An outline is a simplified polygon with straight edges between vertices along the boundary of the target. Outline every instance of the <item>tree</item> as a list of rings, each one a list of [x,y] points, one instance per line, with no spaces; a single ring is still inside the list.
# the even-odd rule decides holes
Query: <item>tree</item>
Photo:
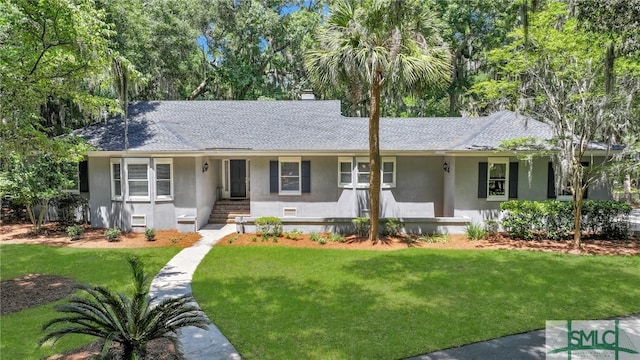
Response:
[[[569,185],[573,198],[574,230],[574,246],[581,247],[581,210],[584,193],[588,186],[603,180],[606,168],[617,159],[610,150],[624,138],[630,127],[629,116],[638,92],[619,89],[608,90],[605,84],[605,53],[600,49],[606,49],[607,38],[598,34],[588,33],[578,28],[576,19],[570,15],[565,4],[558,2],[551,2],[529,20],[528,34],[522,28],[511,33],[511,43],[490,53],[489,58],[497,68],[497,78],[476,84],[471,90],[486,110],[507,107],[545,122],[553,128],[552,154],[556,176],[556,189]],[[585,167],[582,162],[586,154],[596,148],[604,154],[604,162]]]
[[[66,315],[47,322],[43,327],[43,331],[51,330],[40,341],[40,346],[50,340],[56,341],[62,337],[71,334],[82,334],[94,336],[105,340],[103,352],[107,351],[113,341],[123,346],[124,359],[145,359],[147,343],[155,339],[169,339],[177,348],[179,344],[177,333],[182,327],[193,326],[207,330],[209,321],[205,314],[196,306],[192,304],[193,300],[192,295],[183,295],[179,297],[165,299],[155,306],[151,306],[152,299],[149,295],[150,276],[144,273],[143,263],[137,258],[133,257],[128,259],[132,272],[133,293],[131,297],[116,293],[104,287],[83,284],[78,287],[85,294],[72,296],[66,304],[56,306],[56,310]],[[67,327],[58,327],[63,324]]]
[[[303,55],[316,41],[314,36],[320,24],[323,1],[295,0],[243,1],[222,0],[207,2],[199,18],[200,29],[206,42],[206,51],[203,55],[207,65],[202,82],[190,96],[191,99],[202,97],[218,99],[257,99],[261,97],[287,99],[298,97],[309,85],[303,63]]]
[[[357,95],[363,88],[369,92],[369,151],[370,177],[369,194],[371,225],[369,238],[374,241],[378,240],[380,203],[380,162],[379,129],[381,91],[389,88],[399,91],[413,91],[443,85],[449,77],[450,67],[448,50],[442,42],[434,28],[432,15],[424,3],[417,0],[398,1],[392,0],[379,0],[359,1],[341,0],[335,2],[331,8],[329,18],[320,35],[320,48],[307,54],[306,65],[317,87],[337,87],[349,89],[349,93]]]

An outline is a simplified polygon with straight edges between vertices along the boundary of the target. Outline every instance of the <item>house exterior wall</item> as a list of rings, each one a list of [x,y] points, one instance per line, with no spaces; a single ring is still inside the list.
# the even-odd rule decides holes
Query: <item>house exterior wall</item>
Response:
[[[124,230],[144,231],[145,227],[157,229],[175,229],[181,224],[180,217],[186,217],[185,222],[191,223],[181,230],[197,231],[196,217],[197,213],[196,178],[196,159],[191,157],[178,157],[172,158],[173,200],[157,200],[155,194],[155,175],[154,158],[144,158],[149,160],[149,200],[130,200],[125,196],[120,200],[111,200],[111,181],[110,158],[90,157],[88,162],[89,170],[89,185],[91,189],[102,189],[102,191],[91,191],[89,201],[91,212],[91,221],[92,227],[118,227]],[[132,226],[132,216],[143,215],[147,226]],[[127,180],[123,178],[123,184]]]
[[[298,195],[280,195],[276,193],[270,193],[269,162],[277,159],[277,157],[259,157],[251,158],[251,217],[274,216],[283,216],[284,208],[296,208],[298,217],[349,218],[365,215],[368,209],[368,189],[363,189],[350,187],[346,188],[338,186],[338,156],[324,156],[322,157],[303,157],[302,160],[309,160],[311,164],[311,192]],[[396,186],[392,188],[384,188],[381,193],[381,217],[433,217],[442,213],[441,189],[443,185],[442,170],[442,159],[438,157],[396,156]]]
[[[455,180],[455,194],[453,198],[454,207],[453,216],[458,217],[470,217],[472,222],[481,223],[488,219],[500,219],[500,201],[491,201],[484,198],[478,198],[478,170],[480,162],[487,162],[489,156],[455,157],[455,168],[449,176],[453,176]],[[525,200],[542,201],[547,200],[547,188],[549,172],[548,170],[549,158],[536,158],[532,161],[531,166],[524,161],[520,161],[515,157],[509,157],[510,162],[519,162],[518,173],[518,198],[509,200]],[[588,199],[597,200],[606,200],[611,199],[609,186],[605,185],[591,185],[588,191]],[[602,158],[586,158],[582,161],[597,162],[602,161]],[[445,194],[450,189],[445,186]],[[529,171],[531,171],[531,179],[529,182]]]
[[[219,196],[218,188],[220,188],[222,183],[221,174],[221,160],[213,159],[206,157],[195,157],[195,167],[194,171],[196,178],[196,182],[194,196],[196,194],[197,220],[196,228],[201,228],[207,224],[213,207]],[[206,160],[208,167],[207,171],[203,172],[202,167]]]

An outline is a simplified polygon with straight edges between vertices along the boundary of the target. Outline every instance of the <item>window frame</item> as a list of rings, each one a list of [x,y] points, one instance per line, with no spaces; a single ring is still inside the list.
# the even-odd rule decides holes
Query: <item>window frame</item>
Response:
[[[126,192],[128,201],[149,201],[151,198],[151,186],[150,165],[150,159],[146,158],[126,158],[124,162],[125,164]],[[130,181],[142,181],[144,180],[137,179],[129,180],[129,165],[146,165],[146,169],[147,195],[131,195],[131,190]]]
[[[508,157],[489,157],[487,160],[487,175],[486,173],[487,181],[487,194],[486,201],[509,201],[509,178],[510,172],[509,170],[510,162]],[[490,175],[491,171],[491,164],[505,164],[505,171],[503,195],[491,195],[490,185],[491,183],[491,179]]]
[[[302,195],[302,162],[301,157],[278,157],[278,195]],[[283,167],[283,163],[297,163],[298,169],[298,190],[284,190],[282,187],[283,183],[282,179],[283,179],[282,171]],[[296,177],[288,175],[284,177]]]
[[[390,156],[388,157],[381,157],[380,168],[380,180],[382,189],[392,188],[396,188],[397,170],[397,157]],[[369,165],[369,157],[356,157],[355,164],[352,164],[353,173],[352,176],[352,182],[356,188],[369,188],[370,184],[368,183],[370,182],[364,183],[359,182],[359,175],[362,174],[359,170],[358,164],[366,162]],[[384,163],[393,163],[392,182],[384,182]],[[339,166],[342,161],[339,160]],[[345,158],[338,158],[341,159],[347,159]]]
[[[382,157],[381,160],[381,187],[384,188],[395,188],[396,186],[396,176],[397,172],[396,167],[396,157]],[[393,165],[392,177],[392,181],[393,182],[389,183],[384,182],[384,164],[386,163],[392,163]]]
[[[173,162],[173,158],[154,158],[154,168],[155,176],[154,180],[155,194],[155,199],[158,201],[172,201],[174,198],[174,183]],[[169,187],[170,195],[158,195],[158,181],[166,181],[169,180]],[[169,179],[158,179],[158,165],[169,165]]]
[[[353,187],[354,171],[354,165],[353,158],[351,157],[338,157],[338,187],[347,188],[349,188]],[[350,182],[346,183],[342,181],[342,175],[347,173],[342,171],[342,166],[340,166],[344,163],[349,163],[350,173],[349,171],[350,178]]]
[[[110,172],[111,194],[111,200],[121,201],[123,198],[123,194],[124,190],[122,180],[123,182],[123,166],[122,162],[120,158],[110,158]],[[116,193],[116,183],[115,185],[116,180],[114,175],[114,165],[119,165],[120,169],[120,179],[116,179],[120,182],[120,193],[118,196]]]

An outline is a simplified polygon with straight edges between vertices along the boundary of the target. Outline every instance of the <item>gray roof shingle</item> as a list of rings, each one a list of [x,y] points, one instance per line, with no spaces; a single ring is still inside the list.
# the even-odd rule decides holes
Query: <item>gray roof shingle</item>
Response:
[[[132,103],[129,107],[129,150],[150,152],[211,150],[215,149],[265,151],[368,151],[368,119],[343,117],[340,113],[340,101],[308,101],[157,101]],[[531,137],[548,138],[552,136],[550,127],[540,122],[505,110],[486,117],[414,118],[382,118],[380,124],[380,142],[382,151],[468,150],[495,149],[501,141],[518,137]],[[124,151],[124,124],[120,118],[112,118],[105,124],[96,124],[77,130],[76,134],[82,136],[99,149],[106,151]]]

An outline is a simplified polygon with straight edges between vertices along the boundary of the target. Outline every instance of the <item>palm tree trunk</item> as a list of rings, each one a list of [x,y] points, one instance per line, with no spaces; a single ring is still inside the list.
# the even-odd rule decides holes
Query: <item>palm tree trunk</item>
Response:
[[[372,79],[370,89],[370,105],[369,128],[369,150],[370,172],[370,229],[369,239],[372,241],[378,241],[380,209],[380,188],[381,184],[380,163],[379,132],[380,110],[380,101],[381,91],[380,74],[376,71]]]

